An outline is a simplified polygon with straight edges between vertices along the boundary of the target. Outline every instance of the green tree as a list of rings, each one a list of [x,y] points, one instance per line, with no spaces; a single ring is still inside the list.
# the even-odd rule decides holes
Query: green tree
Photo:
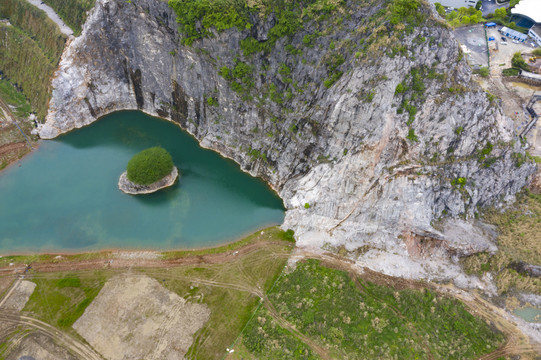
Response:
[[[142,151],[132,157],[127,166],[127,176],[130,181],[142,185],[149,185],[163,178],[172,172],[174,165],[170,154],[166,150],[161,147],[153,147]]]
[[[505,8],[499,8],[494,11],[494,15],[495,17],[503,20],[507,15],[507,12]]]
[[[522,69],[528,71],[529,69],[529,67],[523,58],[520,52],[515,52],[513,56],[511,61],[513,67]]]
[[[436,2],[437,3],[434,3],[436,9],[440,16],[445,17],[445,9],[440,3]]]

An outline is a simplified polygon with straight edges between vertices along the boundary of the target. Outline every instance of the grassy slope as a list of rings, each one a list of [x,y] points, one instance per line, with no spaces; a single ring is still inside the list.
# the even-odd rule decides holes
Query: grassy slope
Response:
[[[504,212],[496,209],[487,210],[483,216],[483,220],[497,226],[500,233],[498,240],[499,251],[494,256],[484,253],[478,254],[465,258],[462,262],[467,273],[480,275],[486,272],[493,272],[499,292],[503,294],[514,288],[518,290],[541,294],[541,279],[521,275],[508,267],[513,261],[523,261],[536,265],[541,265],[541,195],[526,191],[518,195],[516,203]]]
[[[56,24],[51,20],[47,16],[43,11],[23,0],[3,0],[0,3],[0,18],[8,18],[12,24],[22,30],[36,41],[42,51],[53,64],[57,64],[59,60],[66,41],[66,36],[62,34]]]
[[[77,36],[81,33],[82,27],[86,19],[86,12],[93,8],[96,0],[42,0],[54,10],[74,32],[75,36]]]
[[[282,317],[294,325],[297,330],[311,338],[328,351],[333,358],[384,358],[417,359],[421,358],[448,359],[476,358],[480,355],[494,350],[503,339],[501,335],[495,333],[481,320],[472,316],[459,301],[438,295],[428,290],[421,291],[412,289],[395,290],[391,287],[378,285],[358,279],[352,279],[347,273],[320,265],[316,259],[297,264],[296,270],[280,279],[268,296]],[[246,351],[252,352],[249,358],[268,359],[292,358],[301,359],[311,359],[315,355],[271,320],[266,309],[261,309],[244,332],[240,356],[246,358]]]
[[[1,45],[0,58],[0,69],[5,77],[7,77],[12,84],[16,84],[29,101],[33,109],[42,120],[45,116],[50,93],[50,80],[57,66],[67,38],[62,35],[56,25],[42,11],[22,0],[3,0],[0,4],[0,18],[8,18],[13,26],[0,26],[0,35],[3,40]],[[4,87],[2,94],[6,92]]]

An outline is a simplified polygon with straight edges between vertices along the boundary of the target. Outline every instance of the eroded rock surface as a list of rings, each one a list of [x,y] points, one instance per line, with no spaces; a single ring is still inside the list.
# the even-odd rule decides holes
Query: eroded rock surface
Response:
[[[159,190],[172,186],[178,178],[179,174],[177,167],[173,167],[173,169],[170,174],[161,179],[160,180],[149,185],[142,185],[134,183],[127,178],[127,173],[126,171],[122,173],[119,179],[118,185],[119,189],[125,193],[134,195],[145,194],[153,193]]]
[[[66,50],[53,83],[54,89],[46,124],[39,130],[42,138],[52,138],[70,130],[90,124],[99,117],[117,110],[136,109],[174,121],[195,136],[203,146],[216,150],[238,162],[243,169],[268,181],[284,200],[287,210],[284,227],[295,230],[299,245],[311,247],[344,246],[350,251],[361,248],[369,249],[361,258],[363,264],[379,269],[381,258],[390,254],[404,262],[389,260],[405,269],[417,258],[408,253],[406,238],[423,237],[447,241],[446,234],[433,228],[432,221],[442,216],[472,218],[478,207],[509,201],[528,181],[536,166],[525,160],[520,143],[513,136],[511,121],[502,114],[497,100],[492,99],[471,80],[471,72],[448,28],[432,16],[421,26],[395,36],[389,26],[375,29],[368,24],[386,4],[382,1],[373,1],[370,6],[348,2],[349,13],[338,26],[333,23],[308,23],[293,36],[280,38],[269,54],[260,52],[244,57],[238,43],[256,30],[255,38],[262,42],[273,18],[261,19],[252,30],[231,29],[197,41],[190,47],[181,45],[174,12],[164,2],[156,0],[98,0],[84,27],[82,35],[73,41]],[[240,60],[252,68],[253,86],[243,93],[234,91],[230,82],[218,74],[223,66],[233,69]],[[346,59],[338,68],[345,74],[328,89],[323,82],[330,76],[328,63],[338,53]],[[417,262],[412,276],[454,276]],[[422,80],[421,92],[398,92],[400,82],[411,88],[415,72]],[[308,47],[303,40],[318,31],[318,27],[326,26]],[[375,32],[381,37],[367,47],[361,46]],[[467,254],[470,246],[455,241],[461,254]],[[424,5],[422,12],[434,11]]]

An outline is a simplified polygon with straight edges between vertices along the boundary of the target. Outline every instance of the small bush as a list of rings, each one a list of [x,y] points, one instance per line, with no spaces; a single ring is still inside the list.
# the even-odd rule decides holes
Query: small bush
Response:
[[[515,68],[507,68],[502,70],[502,75],[505,76],[518,76],[520,72],[520,70]]]
[[[160,147],[153,147],[142,151],[132,157],[127,166],[127,176],[130,181],[142,185],[149,185],[161,179],[171,173],[174,165],[170,154],[164,149]]]
[[[309,209],[310,208],[310,204],[309,203],[305,203],[304,206],[305,209]]]
[[[417,142],[419,141],[417,136],[416,136],[415,132],[413,128],[410,128],[406,137],[409,140],[413,142]]]
[[[294,235],[294,231],[291,229],[287,229],[289,230],[283,231],[280,234],[280,236],[283,240],[291,242],[295,242]]]
[[[486,67],[481,67],[479,70],[479,72],[480,76],[484,77],[488,77],[489,75],[489,69]]]

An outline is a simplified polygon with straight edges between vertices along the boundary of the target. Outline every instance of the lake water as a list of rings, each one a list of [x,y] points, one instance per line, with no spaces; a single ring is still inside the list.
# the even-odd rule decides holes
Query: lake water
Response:
[[[279,224],[283,221],[284,211],[282,202],[265,183],[242,172],[237,164],[212,151],[200,148],[195,139],[172,123],[137,112],[131,111],[111,114],[91,125],[52,140],[42,142],[39,150],[0,173],[0,253],[59,251],[81,251],[114,248],[139,249],[173,249],[211,246],[231,241],[265,226]],[[143,149],[159,145],[170,152],[182,176],[176,185],[150,195],[130,196],[118,190],[118,179],[132,156]]]

